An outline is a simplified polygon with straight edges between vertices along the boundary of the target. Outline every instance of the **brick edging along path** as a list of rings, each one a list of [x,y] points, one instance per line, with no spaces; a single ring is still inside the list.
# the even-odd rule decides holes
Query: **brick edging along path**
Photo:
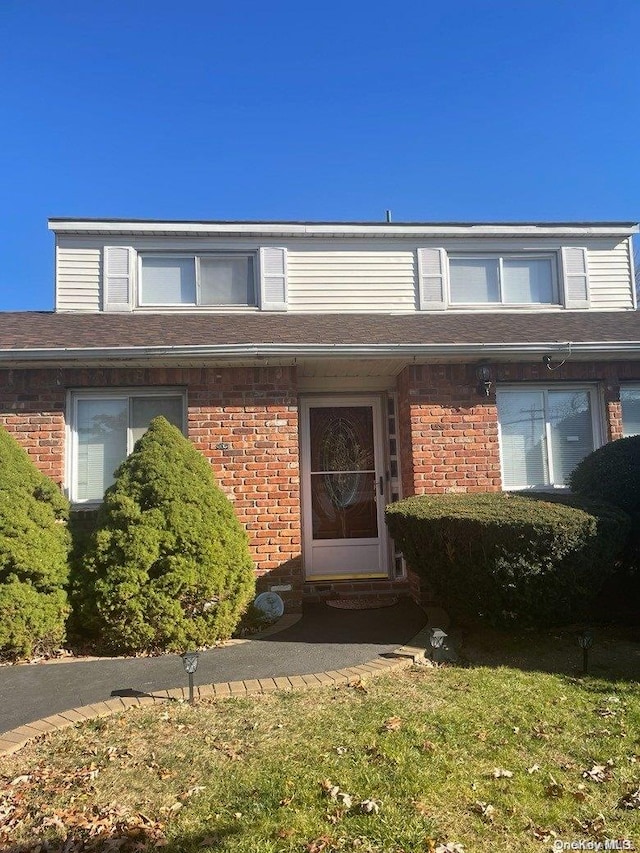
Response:
[[[282,677],[225,682],[196,686],[193,693],[199,698],[211,697],[220,698],[241,697],[264,694],[278,690],[307,689],[317,687],[357,684],[364,678],[408,667],[418,658],[423,657],[428,639],[428,629],[424,629],[407,644],[394,652],[394,657],[382,658],[352,667],[310,674]],[[150,695],[114,698],[52,715],[0,734],[0,757],[11,755],[33,740],[46,734],[67,728],[81,722],[122,712],[131,708],[188,699],[188,691],[183,687],[167,690],[159,690]]]

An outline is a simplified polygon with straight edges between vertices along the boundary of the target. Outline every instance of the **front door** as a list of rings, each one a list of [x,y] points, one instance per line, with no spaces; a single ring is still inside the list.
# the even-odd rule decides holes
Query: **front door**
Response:
[[[304,555],[306,577],[313,580],[387,576],[387,552],[384,521],[385,485],[383,466],[381,409],[378,397],[321,398],[307,398],[302,403],[302,429],[301,462],[304,516]]]

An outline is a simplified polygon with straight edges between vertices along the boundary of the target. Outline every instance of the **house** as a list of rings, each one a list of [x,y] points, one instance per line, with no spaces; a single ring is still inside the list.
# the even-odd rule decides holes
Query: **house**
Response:
[[[207,458],[250,535],[260,588],[279,591],[290,609],[335,593],[416,591],[415,581],[386,535],[384,504],[410,494],[563,488],[575,463],[601,443],[640,431],[640,315],[637,311],[631,238],[638,226],[627,222],[496,224],[448,223],[227,222],[52,219],[49,226],[55,235],[55,312],[0,313],[0,418],[44,472],[61,484],[77,510],[96,508],[118,465],[155,415],[162,414],[184,431]]]

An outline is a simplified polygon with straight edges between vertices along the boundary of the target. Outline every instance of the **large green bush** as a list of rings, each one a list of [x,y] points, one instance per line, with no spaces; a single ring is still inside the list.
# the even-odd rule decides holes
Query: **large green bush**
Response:
[[[473,617],[482,615],[497,624],[516,621],[531,625],[570,621],[581,614],[613,568],[616,556],[623,546],[629,523],[628,515],[613,507],[599,503],[570,499],[574,506],[503,493],[486,494],[455,494],[413,497],[387,506],[386,517],[390,532],[412,568],[452,614]]]
[[[69,548],[69,536],[66,525],[68,503],[55,484],[37,469],[26,453],[6,430],[0,429],[0,657],[8,659],[27,657],[59,647],[65,638],[65,622],[68,610],[65,588],[68,574],[67,559]]]
[[[104,650],[122,653],[165,650],[180,651],[192,646],[206,646],[230,635],[254,593],[254,573],[246,536],[229,501],[217,485],[208,462],[180,432],[162,417],[155,418],[146,433],[136,444],[133,452],[117,471],[115,482],[107,491],[84,563],[84,574],[78,596],[81,622],[96,632]]]
[[[570,487],[575,493],[611,503],[633,516],[640,515],[640,435],[617,440],[602,446],[584,458],[576,467],[570,477]]]

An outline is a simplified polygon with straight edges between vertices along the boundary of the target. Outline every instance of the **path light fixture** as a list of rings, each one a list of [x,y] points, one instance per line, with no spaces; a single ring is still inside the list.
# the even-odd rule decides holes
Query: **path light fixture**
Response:
[[[442,629],[433,627],[435,628],[431,628],[430,637],[430,642],[432,650],[431,653],[431,660],[434,661],[434,657],[437,651],[442,648],[447,635]]]
[[[181,656],[184,668],[188,675],[189,693],[189,702],[192,706],[194,703],[194,674],[197,669],[199,657],[198,652],[190,651],[182,654]]]
[[[588,674],[588,658],[589,650],[593,645],[593,637],[590,632],[585,629],[577,635],[577,642],[583,652],[583,673]]]

